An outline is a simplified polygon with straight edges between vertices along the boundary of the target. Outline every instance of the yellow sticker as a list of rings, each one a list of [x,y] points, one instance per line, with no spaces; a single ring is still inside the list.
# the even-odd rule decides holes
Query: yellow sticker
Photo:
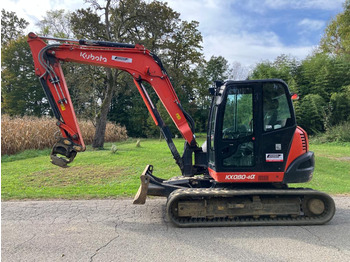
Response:
[[[179,121],[181,118],[180,114],[178,113],[177,112],[176,116]]]
[[[64,103],[60,104],[62,112],[63,111],[67,110],[66,109],[64,104],[62,104]]]

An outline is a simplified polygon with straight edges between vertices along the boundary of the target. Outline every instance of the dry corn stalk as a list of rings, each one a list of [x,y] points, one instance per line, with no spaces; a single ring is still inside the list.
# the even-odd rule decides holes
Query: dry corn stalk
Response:
[[[47,117],[43,117],[39,118],[26,116],[21,118],[18,117],[12,118],[7,115],[3,115],[1,119],[1,154],[14,154],[27,149],[39,149],[50,148],[56,141],[55,134],[58,130],[55,119]],[[109,122],[106,127],[105,142],[112,142],[124,140],[127,138],[127,132],[125,128]],[[91,121],[79,120],[79,124],[85,144],[92,144],[95,128]]]

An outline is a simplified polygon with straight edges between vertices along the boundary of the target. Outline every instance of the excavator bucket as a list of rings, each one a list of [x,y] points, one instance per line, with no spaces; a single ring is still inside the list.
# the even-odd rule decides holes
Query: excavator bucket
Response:
[[[82,151],[82,147],[73,143],[69,138],[64,138],[62,137],[58,139],[58,140],[53,147],[53,148],[50,155],[51,161],[52,164],[65,168],[69,167],[67,164],[71,163],[74,159],[77,154],[77,152],[81,152]],[[64,157],[59,157],[59,155],[61,155]]]

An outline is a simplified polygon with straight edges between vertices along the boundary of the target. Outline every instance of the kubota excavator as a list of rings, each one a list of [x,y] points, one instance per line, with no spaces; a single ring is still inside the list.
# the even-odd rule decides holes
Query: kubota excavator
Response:
[[[311,180],[314,169],[314,153],[308,150],[308,135],[303,129],[297,126],[290,92],[286,84],[279,79],[217,82],[209,90],[212,96],[212,101],[208,124],[207,141],[202,146],[198,146],[194,134],[194,122],[181,105],[161,60],[142,45],[137,45],[100,41],[63,39],[38,36],[30,32],[28,40],[34,60],[35,72],[39,79],[52,109],[62,136],[53,147],[51,155],[52,163],[65,168],[74,159],[77,153],[85,150],[84,144],[60,63],[66,61],[119,69],[128,72],[132,77],[155,123],[161,130],[172,154],[183,175],[166,180],[153,176],[153,165],[147,165],[141,177],[141,184],[134,200],[134,204],[144,204],[148,195],[167,197],[166,211],[170,221],[181,227],[216,226],[278,225],[312,225],[323,224],[331,220],[335,212],[335,205],[333,199],[325,193],[305,188],[289,188],[288,183],[302,183]],[[151,100],[142,82],[150,83],[186,142],[182,157],[174,145],[171,134]],[[45,40],[56,40],[56,44],[47,44]]]

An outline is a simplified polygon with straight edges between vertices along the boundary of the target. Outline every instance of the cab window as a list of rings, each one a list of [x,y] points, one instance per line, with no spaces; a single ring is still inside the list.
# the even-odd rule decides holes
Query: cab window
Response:
[[[263,86],[263,110],[264,120],[263,127],[266,132],[279,129],[288,126],[292,125],[291,113],[287,98],[286,90],[282,84],[278,83],[265,83]]]
[[[222,138],[225,139],[235,139],[251,135],[253,132],[253,92],[252,88],[231,88],[228,93],[225,108],[223,121]]]

